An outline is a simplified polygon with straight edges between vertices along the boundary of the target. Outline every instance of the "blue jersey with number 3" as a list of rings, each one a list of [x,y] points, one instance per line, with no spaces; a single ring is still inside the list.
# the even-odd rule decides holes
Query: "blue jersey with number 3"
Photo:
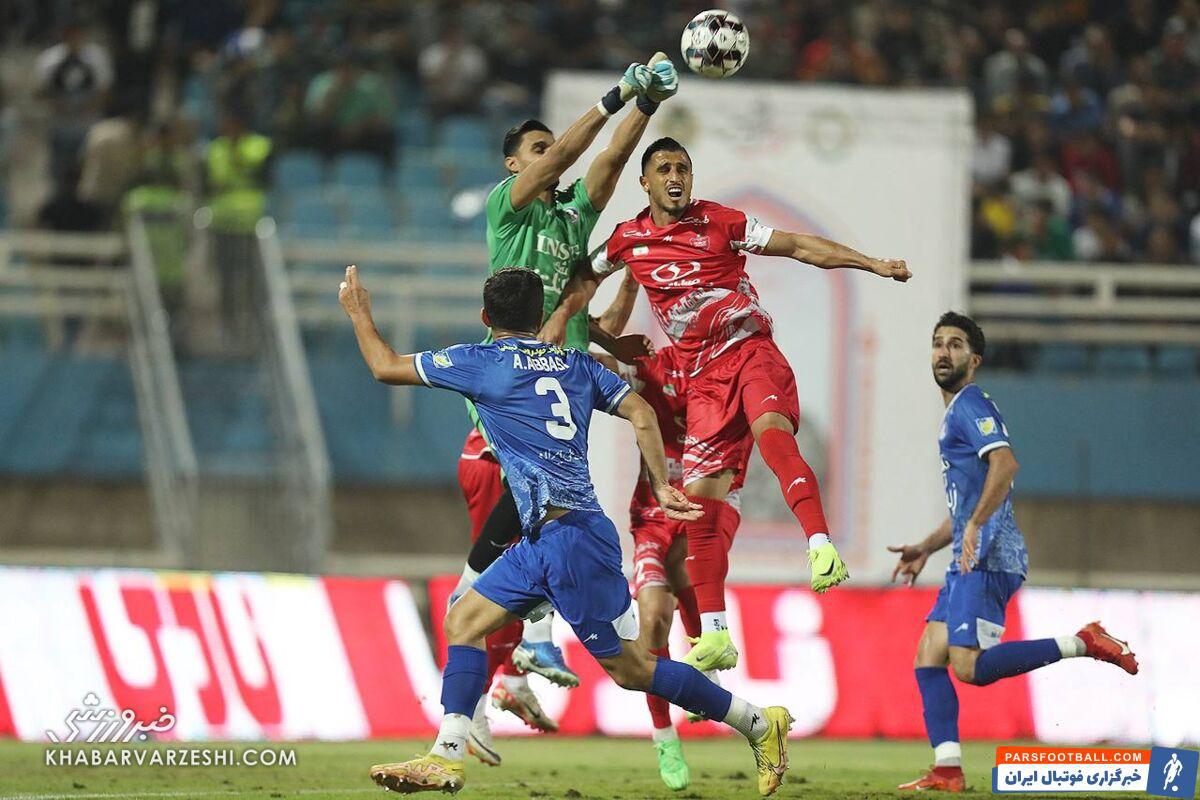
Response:
[[[1008,431],[996,405],[986,393],[973,383],[963,388],[947,406],[939,434],[939,447],[948,506],[953,528],[953,537],[951,571],[957,571],[965,526],[972,515],[982,493],[988,470],[987,454],[997,449],[1010,446]],[[1015,522],[1010,489],[999,508],[980,529],[980,556],[977,569],[1026,575],[1028,560],[1023,537]]]
[[[455,391],[473,402],[509,483],[526,533],[530,532],[543,517],[547,506],[576,510],[601,511],[588,471],[588,428],[593,409],[612,413],[630,390],[629,385],[586,353],[528,339],[505,338],[490,343],[457,345],[444,350],[419,353],[416,357],[417,372],[427,386]]]

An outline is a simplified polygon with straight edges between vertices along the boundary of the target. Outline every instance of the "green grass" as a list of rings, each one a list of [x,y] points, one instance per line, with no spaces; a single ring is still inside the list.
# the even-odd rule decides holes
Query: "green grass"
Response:
[[[295,747],[295,767],[81,767],[45,766],[45,745],[0,741],[0,798],[87,799],[110,797],[177,797],[195,800],[237,797],[270,798],[351,798],[359,796],[384,796],[366,775],[371,764],[406,759],[428,745],[414,740],[377,742],[232,745],[237,751],[249,747]],[[674,794],[659,782],[652,746],[647,740],[540,737],[497,741],[505,762],[501,768],[489,768],[471,759],[464,798],[592,798],[596,800],[645,800],[649,799],[708,800],[757,797],[752,757],[740,738],[685,742],[685,752],[692,770],[692,787]],[[893,787],[916,776],[930,762],[930,750],[924,742],[801,740],[790,743],[792,770],[777,797],[871,799],[898,796]],[[990,795],[990,767],[994,762],[994,743],[968,743],[964,748],[971,796]]]

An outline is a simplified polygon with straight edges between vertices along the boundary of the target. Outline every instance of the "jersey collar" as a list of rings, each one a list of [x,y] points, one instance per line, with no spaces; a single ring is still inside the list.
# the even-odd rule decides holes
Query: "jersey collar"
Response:
[[[955,403],[964,392],[969,388],[974,385],[974,382],[969,382],[953,396],[951,400],[946,406],[944,414],[944,419],[949,415]]]

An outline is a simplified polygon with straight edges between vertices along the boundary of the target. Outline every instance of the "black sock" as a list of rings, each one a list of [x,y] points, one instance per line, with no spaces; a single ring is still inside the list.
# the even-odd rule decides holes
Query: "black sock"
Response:
[[[478,538],[471,549],[467,562],[471,569],[481,573],[495,561],[521,533],[520,517],[511,490],[506,486],[504,492],[487,519]]]

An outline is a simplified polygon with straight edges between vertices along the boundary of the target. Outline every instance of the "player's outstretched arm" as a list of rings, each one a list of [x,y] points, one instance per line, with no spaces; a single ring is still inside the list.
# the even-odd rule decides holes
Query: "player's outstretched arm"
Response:
[[[1008,494],[1019,465],[1010,447],[999,447],[990,451],[986,455],[988,462],[987,476],[975,507],[964,529],[962,549],[959,560],[960,572],[967,573],[977,565],[979,554],[979,530],[998,509]]]
[[[638,96],[637,111],[630,112],[616,129],[608,146],[598,154],[590,166],[584,178],[584,185],[592,206],[598,211],[603,210],[613,195],[618,178],[641,138],[652,115],[660,102],[674,95],[678,87],[678,77],[674,67],[665,54],[657,52],[648,63],[651,72],[650,81],[643,94]]]
[[[537,159],[519,173],[510,190],[510,201],[514,209],[521,209],[559,180],[562,174],[575,163],[587,149],[610,116],[620,110],[629,99],[644,94],[652,79],[652,73],[646,65],[631,63],[615,87],[605,95],[597,105],[587,110]],[[589,190],[589,197],[595,206],[595,197]]]
[[[761,253],[767,255],[787,257],[825,269],[845,268],[863,270],[904,283],[912,276],[903,260],[871,258],[847,246],[819,236],[775,230]]]
[[[587,263],[580,263],[561,293],[559,304],[546,319],[538,335],[539,340],[559,345],[564,344],[567,323],[576,314],[587,307],[595,293],[599,284],[606,276],[597,276]]]
[[[623,274],[623,279],[615,297],[608,307],[599,318],[599,324],[608,333],[613,336],[621,336],[632,313],[639,291],[639,285],[634,278],[630,269],[626,267]]]
[[[947,516],[937,529],[916,545],[887,546],[889,551],[898,554],[899,558],[893,572],[891,580],[894,582],[898,576],[902,576],[905,584],[912,587],[924,567],[929,557],[934,553],[950,544],[953,538],[951,518]]]
[[[655,496],[668,518],[685,521],[694,521],[703,515],[702,506],[689,501],[683,493],[669,484],[665,454],[661,434],[654,411],[646,401],[635,392],[629,390],[614,413],[619,416],[630,421],[634,428],[637,443],[647,470]]]
[[[351,320],[362,355],[372,374],[379,381],[394,385],[424,385],[417,371],[414,355],[400,355],[394,352],[377,330],[371,314],[369,294],[359,281],[356,266],[347,267],[344,281],[340,284],[338,296],[339,302]]]
[[[632,364],[638,358],[653,355],[654,349],[649,337],[639,334],[621,335],[632,312],[638,291],[638,285],[627,268],[625,276],[614,300],[600,317],[589,319],[589,340],[603,348],[623,363]]]

